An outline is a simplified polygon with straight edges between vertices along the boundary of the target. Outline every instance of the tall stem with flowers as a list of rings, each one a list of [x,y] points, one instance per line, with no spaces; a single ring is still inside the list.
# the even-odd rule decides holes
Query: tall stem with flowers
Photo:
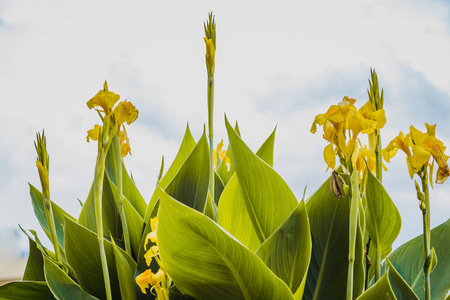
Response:
[[[323,137],[330,143],[324,148],[324,156],[327,167],[333,169],[333,173],[330,186],[332,191],[338,199],[345,196],[349,196],[350,201],[349,222],[349,234],[348,271],[346,299],[353,299],[353,275],[355,256],[355,248],[359,215],[358,209],[360,200],[359,183],[362,179],[366,166],[372,165],[364,163],[370,160],[374,160],[375,154],[371,151],[367,151],[367,147],[363,147],[358,136],[361,132],[376,138],[379,131],[386,123],[385,114],[383,109],[377,110],[375,106],[370,100],[358,110],[354,107],[355,99],[346,97],[337,105],[332,105],[325,114],[320,114],[316,116],[310,131],[315,134],[317,125],[323,126],[324,133]],[[340,177],[343,174],[350,175],[350,189]],[[341,167],[336,169],[336,156],[338,157]],[[336,171],[340,170],[341,174]]]
[[[435,137],[436,124],[431,126],[425,122],[426,132],[422,132],[414,127],[410,125],[410,132],[405,136],[401,131],[389,144],[382,152],[383,157],[388,163],[400,148],[406,155],[406,161],[410,177],[413,178],[416,173],[421,181],[421,187],[415,182],[419,207],[422,212],[423,218],[424,258],[424,276],[425,280],[424,284],[425,296],[427,300],[431,299],[431,289],[430,274],[434,267],[437,259],[434,249],[430,249],[431,226],[430,223],[430,208],[429,185],[433,188],[433,175],[434,163],[436,162],[438,166],[436,174],[436,184],[443,184],[450,175],[450,169],[447,162],[449,157],[444,153],[446,148],[441,141]]]
[[[118,189],[118,198],[116,203],[122,222],[126,251],[131,255],[130,241],[125,214],[123,208],[123,203],[121,170],[122,166],[121,158],[119,153],[128,154],[129,150],[128,138],[124,138],[122,144],[123,150],[116,147],[121,147],[117,136],[120,135],[120,127],[125,123],[130,124],[135,121],[138,116],[138,111],[131,102],[122,101],[115,107],[114,107],[120,96],[108,90],[108,86],[105,80],[103,91],[102,89],[91,99],[86,103],[89,109],[95,109],[99,115],[102,121],[102,126],[96,124],[93,129],[88,131],[87,139],[88,143],[90,139],[98,141],[98,151],[94,179],[94,197],[97,232],[103,275],[107,300],[112,299],[110,280],[104,245],[104,240],[102,210],[102,202],[103,184],[105,169],[105,159],[111,144],[115,141],[115,154],[116,171],[119,170],[117,179]],[[125,130],[123,135],[126,136]],[[100,109],[95,108],[100,106]]]

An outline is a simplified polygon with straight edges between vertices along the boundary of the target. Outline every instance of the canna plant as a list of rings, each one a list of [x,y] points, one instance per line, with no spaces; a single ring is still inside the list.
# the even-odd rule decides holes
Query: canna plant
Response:
[[[386,124],[383,94],[379,89],[377,74],[372,69],[368,92],[369,100],[359,109],[355,106],[356,100],[348,97],[313,119],[312,134],[322,125],[327,145],[324,149],[324,159],[332,174],[310,197],[297,198],[283,179],[273,168],[275,129],[254,153],[242,139],[238,124],[232,127],[226,115],[224,119],[228,138],[228,147],[224,150],[223,139],[214,150],[213,120],[216,25],[212,12],[204,26],[206,47],[208,126],[198,140],[194,140],[188,125],[178,152],[169,168],[164,173],[164,157],[153,194],[147,204],[126,169],[123,158],[132,151],[125,127],[136,120],[139,111],[128,101],[119,102],[120,96],[109,90],[107,84],[87,104],[88,108],[96,110],[102,122],[88,132],[87,140],[97,140],[97,155],[93,183],[80,215],[76,218],[66,212],[50,199],[49,163],[44,132],[37,135],[36,148],[38,155],[37,164],[42,191],[30,185],[30,193],[35,214],[52,245],[52,249],[45,248],[34,230],[23,230],[29,239],[30,252],[22,281],[8,283],[0,288],[0,299],[309,299],[444,299],[450,290],[450,238],[450,219],[432,230],[430,224],[428,181],[432,187],[433,161],[438,164],[437,182],[442,184],[449,175],[445,147],[435,136],[435,127],[427,125],[427,134],[413,128],[405,138],[402,133],[381,151],[381,130]],[[423,234],[392,251],[392,244],[399,234],[401,223],[399,212],[382,184],[383,156],[387,163],[399,148],[405,151],[411,178],[416,173],[423,184],[417,190],[424,226]]]

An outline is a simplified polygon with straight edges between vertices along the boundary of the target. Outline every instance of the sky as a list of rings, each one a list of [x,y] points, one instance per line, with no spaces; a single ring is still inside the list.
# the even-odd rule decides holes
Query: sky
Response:
[[[127,129],[133,154],[125,158],[125,163],[147,203],[155,185],[162,155],[166,161],[166,169],[175,156],[188,123],[195,139],[199,139],[207,120],[205,51],[203,23],[212,10],[217,24],[214,121],[216,143],[227,139],[224,121],[225,112],[231,122],[238,121],[244,141],[255,152],[276,126],[274,166],[300,200],[306,185],[306,197],[310,196],[329,175],[322,154],[326,143],[319,132],[314,135],[309,132],[314,116],[325,112],[330,105],[337,104],[345,96],[357,99],[356,106],[360,108],[366,101],[370,68],[375,68],[384,94],[387,123],[381,133],[384,147],[401,131],[408,132],[411,124],[424,132],[424,123],[437,124],[436,135],[445,145],[450,146],[450,3],[438,0],[348,1],[170,1],[108,1],[0,0],[0,251],[14,257],[27,251],[28,241],[18,229],[18,224],[27,229],[40,229],[31,205],[28,182],[40,189],[33,141],[37,132],[45,130],[50,161],[50,187],[52,200],[72,215],[78,217],[81,207],[77,199],[86,200],[93,178],[97,144],[86,142],[86,132],[99,122],[96,112],[87,109],[86,102],[100,90],[106,79],[111,90],[132,102],[140,111],[139,118]],[[383,174],[383,184],[402,215],[402,228],[393,248],[422,233],[422,219],[413,182],[408,175],[404,155],[400,152],[388,165],[389,171]],[[431,189],[431,223],[434,228],[450,217],[450,181]]]

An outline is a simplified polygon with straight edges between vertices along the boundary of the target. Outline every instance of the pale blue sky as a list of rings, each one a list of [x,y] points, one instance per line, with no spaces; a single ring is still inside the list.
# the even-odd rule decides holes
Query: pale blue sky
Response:
[[[305,185],[309,197],[328,176],[322,154],[325,143],[320,134],[312,135],[309,130],[314,117],[346,96],[356,98],[358,107],[366,102],[370,66],[375,68],[385,92],[385,106],[388,123],[382,132],[384,147],[401,130],[406,132],[411,124],[424,131],[424,122],[437,123],[437,136],[450,146],[450,5],[443,1],[275,1],[244,2],[240,1],[177,1],[169,3],[159,1],[108,1],[0,1],[0,225],[2,236],[12,236],[7,232],[17,229],[18,223],[27,229],[38,229],[28,194],[28,181],[39,188],[33,142],[36,132],[45,129],[50,157],[51,195],[56,203],[75,216],[81,211],[77,198],[84,202],[93,177],[96,143],[86,143],[86,131],[92,127],[99,117],[84,105],[102,86],[104,80],[108,80],[110,90],[133,102],[141,112],[138,120],[128,128],[133,155],[124,160],[147,202],[155,183],[161,156],[165,155],[167,164],[174,158],[188,121],[195,138],[199,139],[206,119],[206,73],[204,62],[203,22],[211,9],[215,12],[217,25],[215,134],[217,143],[226,136],[222,115],[239,122],[244,141],[255,151],[277,125],[274,166],[300,199]],[[422,224],[413,182],[408,176],[403,154],[399,153],[384,175],[385,186],[402,215],[403,226],[395,247],[420,233]],[[450,181],[432,190],[431,226],[437,226],[450,216]],[[25,236],[18,243],[2,238],[0,249],[20,252],[27,245]]]

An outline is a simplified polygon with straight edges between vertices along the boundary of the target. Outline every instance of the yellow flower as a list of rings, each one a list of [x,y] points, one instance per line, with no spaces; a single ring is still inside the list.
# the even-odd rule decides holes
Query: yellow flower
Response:
[[[159,250],[158,246],[154,245],[156,246],[152,246],[144,255],[145,260],[146,258],[146,263],[149,267],[150,265],[153,257],[154,257],[159,254]]]
[[[137,119],[139,112],[131,102],[123,101],[116,106],[116,107],[113,111],[116,121],[118,124],[122,124],[126,122],[129,125]]]
[[[149,283],[150,285],[153,281],[153,276],[156,275],[152,273],[150,269],[148,269],[136,277],[135,280],[137,284],[141,289],[142,293],[146,294],[146,288],[149,288]]]
[[[97,141],[101,133],[101,129],[102,129],[100,125],[96,124],[93,129],[91,129],[88,131],[86,132],[88,133],[86,138],[87,140],[88,143],[90,140],[91,139],[95,141]]]
[[[441,141],[435,137],[435,129],[436,125],[425,124],[428,132],[424,133],[412,126],[410,128],[410,133],[405,136],[400,132],[398,136],[392,140],[386,148],[382,150],[382,155],[387,162],[395,155],[398,149],[400,149],[406,153],[406,157],[408,169],[411,178],[424,166],[428,166],[430,170],[430,181],[432,184],[432,173],[433,165],[429,163],[431,156],[436,163],[437,163],[439,168],[436,175],[436,183],[441,184],[450,176],[450,169],[447,163],[449,157],[443,153],[446,148]]]
[[[120,97],[119,95],[109,91],[108,90],[107,82],[105,81],[104,85],[104,89],[99,91],[97,94],[86,103],[89,109],[91,109],[95,107],[100,107],[102,108],[105,115],[109,115],[116,102],[118,101]]]
[[[229,167],[230,161],[230,160],[226,155],[226,151],[224,150],[222,150],[224,143],[223,145],[223,140],[220,140],[222,141],[218,144],[216,149],[214,149],[214,164],[217,168],[217,153],[219,154],[220,160],[221,161],[225,160],[225,162]]]
[[[214,75],[215,59],[215,48],[212,40],[205,37],[204,36],[204,40],[206,45],[206,60],[208,69],[208,73],[212,75],[213,73]]]
[[[124,126],[122,124],[123,131],[120,131],[119,135],[119,139],[121,156],[122,158],[129,154],[131,155],[131,149],[128,136]]]
[[[156,232],[157,228],[157,224],[158,222],[156,217],[153,218],[152,217],[150,221],[151,225],[151,229],[152,231],[148,234],[147,235],[145,240],[144,249],[145,250],[147,251],[147,245],[149,240],[153,243],[157,243]]]

